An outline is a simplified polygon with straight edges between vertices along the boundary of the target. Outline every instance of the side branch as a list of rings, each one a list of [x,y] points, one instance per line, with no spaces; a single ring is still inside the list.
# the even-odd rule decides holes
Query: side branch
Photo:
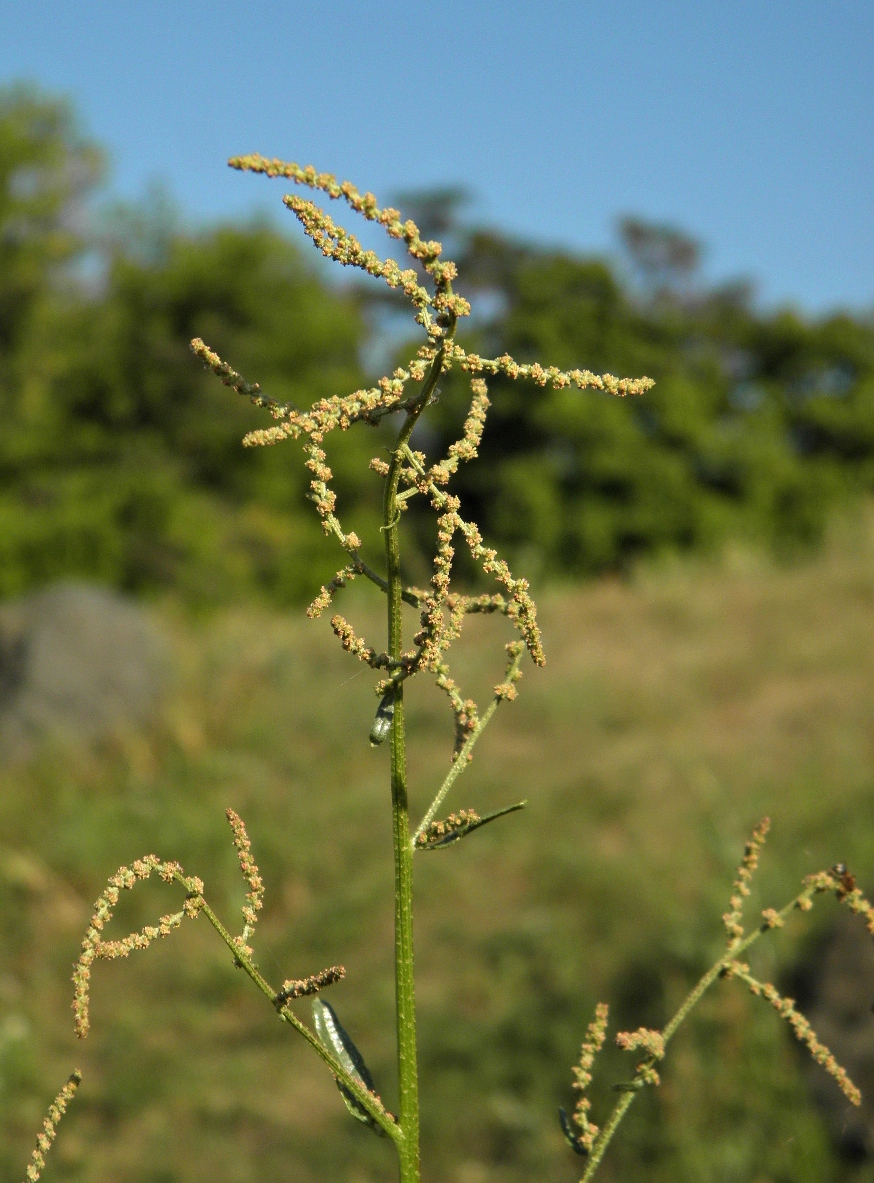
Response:
[[[317,1037],[294,1013],[286,1004],[278,1012],[281,1019],[292,1026],[300,1034],[327,1065],[336,1079],[340,1080],[378,1125],[399,1145],[403,1139],[402,1134],[397,1124],[382,1104],[381,1100],[362,1086],[321,1043]],[[260,991],[275,1005],[281,991],[276,991],[264,978],[249,957],[244,954],[208,904],[201,898],[202,912],[234,955],[235,963],[244,970]]]
[[[519,364],[508,353],[495,359],[485,359],[476,354],[468,353],[460,346],[453,342],[448,356],[451,361],[457,361],[461,369],[471,373],[502,373],[513,379],[529,379],[539,386],[551,385],[557,389],[575,386],[580,389],[598,389],[621,397],[645,393],[655,385],[655,381],[647,377],[632,379],[616,377],[608,373],[599,375],[587,370],[563,371],[554,366],[544,367],[538,364]]]
[[[45,1157],[55,1140],[58,1125],[82,1080],[82,1073],[77,1069],[70,1076],[50,1106],[41,1131],[37,1137],[37,1142],[32,1154],[30,1163],[26,1169],[26,1183],[37,1183],[45,1166]]]
[[[418,839],[427,829],[433,821],[445,798],[455,781],[470,761],[472,751],[478,739],[490,721],[501,702],[512,698],[515,694],[514,684],[520,676],[520,666],[524,649],[519,641],[507,647],[510,654],[510,660],[503,683],[496,687],[494,699],[484,714],[479,720],[461,749],[423,819],[412,836],[411,845],[415,848]]]
[[[410,219],[402,222],[398,210],[391,208],[380,209],[372,193],[360,194],[356,187],[348,182],[338,182],[333,174],[319,173],[311,166],[303,168],[295,163],[266,158],[257,153],[231,158],[228,162],[231,168],[258,173],[272,177],[282,177],[326,194],[331,198],[345,200],[351,208],[370,221],[379,222],[390,237],[403,241],[410,256],[419,262],[434,279],[439,291],[446,289],[456,273],[455,264],[438,262],[442,248],[439,242],[422,240],[417,225]]]
[[[277,1009],[282,1020],[295,1028],[378,1125],[400,1146],[404,1140],[401,1131],[378,1097],[364,1088],[322,1044],[314,1033],[299,1020],[282,999],[282,991],[277,991],[264,979],[252,960],[252,953],[242,937],[233,937],[204,899],[202,881],[195,876],[187,877],[177,862],[163,862],[154,855],[149,855],[127,867],[121,867],[111,879],[96,905],[73,976],[75,987],[74,1008],[77,1035],[82,1039],[88,1034],[91,967],[96,958],[113,959],[146,947],[155,939],[166,935],[180,924],[185,915],[194,918],[203,913],[234,956],[234,964],[243,969],[259,989]],[[167,883],[177,882],[186,892],[182,911],[117,941],[103,941],[101,933],[111,919],[121,892],[150,877],[154,871]],[[244,913],[247,924],[252,921],[263,890],[257,868],[252,860],[245,831],[238,816],[228,811],[242,871],[252,891]],[[284,983],[283,990],[292,987],[287,996],[314,992],[342,976],[341,967],[334,967],[311,979]]]
[[[807,1023],[788,999],[783,999],[772,986],[752,978],[746,965],[737,959],[765,933],[782,926],[793,911],[809,912],[816,894],[834,891],[839,901],[864,918],[870,930],[874,929],[874,910],[856,889],[846,890],[841,878],[832,871],[808,876],[803,890],[781,910],[765,909],[761,924],[746,936],[732,940],[730,950],[710,967],[689,993],[677,1011],[661,1032],[646,1032],[650,1036],[657,1037],[657,1044],[637,1066],[632,1080],[621,1088],[621,1095],[594,1146],[580,1183],[590,1183],[615,1133],[637,1094],[647,1084],[657,1083],[656,1064],[664,1055],[667,1044],[709,988],[719,979],[735,977],[743,981],[753,993],[761,993],[790,1024],[799,1039],[806,1044],[814,1056],[835,1078],[847,1097],[858,1105],[860,1097],[858,1091],[825,1047],[821,1045]],[[741,868],[752,871],[768,825],[764,822],[755,832],[752,842],[748,845]],[[731,913],[728,926],[731,934],[736,917]],[[749,876],[741,875],[745,887]]]

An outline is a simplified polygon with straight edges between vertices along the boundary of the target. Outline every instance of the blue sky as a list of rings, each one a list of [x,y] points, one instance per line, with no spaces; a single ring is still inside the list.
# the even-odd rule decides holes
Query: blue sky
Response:
[[[612,248],[616,217],[624,212],[675,224],[704,241],[709,278],[753,277],[765,305],[790,302],[807,311],[874,308],[874,7],[870,0],[665,1],[605,0],[511,4],[480,0],[409,4],[394,0],[341,0],[221,2],[0,0],[0,83],[23,78],[73,98],[85,128],[110,149],[113,195],[136,199],[159,177],[192,222],[280,207],[281,183],[232,173],[223,163],[230,154],[252,150],[317,165],[374,191],[385,204],[400,190],[454,183],[474,191],[474,215],[522,237],[588,252]]]

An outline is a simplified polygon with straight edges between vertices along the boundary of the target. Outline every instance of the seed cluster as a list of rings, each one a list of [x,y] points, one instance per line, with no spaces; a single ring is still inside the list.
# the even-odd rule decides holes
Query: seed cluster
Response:
[[[89,1031],[89,1001],[91,966],[96,959],[112,959],[128,956],[132,951],[146,948],[156,939],[167,936],[180,925],[185,916],[195,918],[203,906],[203,884],[197,877],[185,878],[181,867],[176,862],[163,862],[154,855],[148,855],[129,866],[122,866],[109,880],[106,888],[98,899],[73,972],[74,992],[73,1006],[76,1034],[83,1039]],[[182,882],[186,888],[187,894],[182,911],[161,917],[157,925],[148,926],[119,940],[104,941],[100,935],[111,919],[122,890],[130,890],[139,882],[149,878],[154,871],[166,882]]]
[[[578,1151],[589,1154],[600,1131],[598,1126],[589,1120],[591,1102],[586,1092],[593,1078],[592,1071],[595,1059],[605,1042],[609,1010],[608,1005],[604,1003],[597,1003],[594,1020],[589,1024],[582,1047],[578,1065],[572,1068],[574,1079],[572,1087],[580,1093],[580,1097],[576,1104],[573,1115],[574,1122],[581,1132],[576,1138]]]
[[[460,838],[477,823],[481,821],[480,815],[473,810],[463,809],[448,815],[445,819],[431,822],[425,829],[418,834],[415,841],[417,846],[424,848],[430,846],[442,845],[456,837]]]
[[[233,833],[233,842],[238,854],[239,863],[243,876],[250,888],[246,897],[247,903],[243,905],[244,928],[241,936],[234,940],[246,957],[251,957],[253,952],[246,943],[253,931],[257,921],[257,913],[263,906],[264,886],[257,866],[251,855],[251,844],[244,823],[232,808],[227,808],[226,815]]]
[[[274,1004],[280,1009],[290,1000],[302,997],[315,995],[324,988],[341,980],[345,977],[346,973],[345,967],[337,965],[327,968],[304,979],[291,979],[284,982],[282,987],[274,999]]]
[[[550,385],[557,389],[563,389],[573,385],[580,389],[597,389],[620,397],[643,394],[654,386],[654,380],[647,377],[635,379],[620,379],[611,374],[598,375],[588,370],[563,371],[554,366],[544,367],[538,363],[520,364],[506,353],[495,359],[485,359],[474,353],[468,353],[454,341],[446,344],[446,354],[449,361],[457,361],[461,370],[470,373],[500,373],[512,379],[527,379],[540,386]]]
[[[729,901],[730,910],[722,916],[728,939],[729,950],[743,939],[742,911],[744,901],[750,894],[749,884],[758,865],[759,855],[770,827],[770,818],[764,818],[754,830],[746,846],[733,886],[733,891]],[[770,923],[769,927],[775,927],[775,923]],[[765,916],[766,924],[770,917]]]
[[[423,240],[415,223],[391,208],[380,208],[375,197],[327,173],[255,154],[229,160],[235,169],[288,179],[297,185],[346,204],[404,246],[413,266],[405,268],[370,251],[314,202],[295,193],[283,199],[317,249],[328,258],[382,280],[405,297],[427,337],[413,358],[368,388],[319,400],[306,411],[266,396],[259,385],[248,382],[198,338],[191,349],[222,382],[270,412],[277,424],[247,434],[245,445],[270,445],[286,438],[301,439],[311,477],[309,493],[326,534],[334,536],[352,560],[321,590],[307,612],[317,618],[332,602],[337,591],[361,574],[387,592],[387,580],[368,567],[359,554],[360,540],[341,526],[324,441],[329,432],[363,422],[373,426],[395,411],[418,415],[434,395],[437,378],[454,366],[471,378],[471,402],[460,438],[451,445],[443,459],[428,466],[424,455],[406,448],[401,459],[398,513],[403,512],[417,493],[427,498],[437,517],[438,537],[430,585],[424,592],[405,588],[403,599],[420,610],[420,625],[412,649],[395,662],[366,643],[342,616],[334,615],[331,626],[345,649],[375,669],[387,670],[389,675],[375,686],[378,694],[418,672],[429,671],[450,699],[456,723],[455,755],[479,724],[476,702],[463,696],[450,674],[444,654],[460,634],[466,614],[497,611],[513,622],[536,665],[544,662],[542,642],[527,581],[514,576],[505,560],[485,544],[477,525],[461,517],[459,499],[444,490],[460,463],[476,459],[490,403],[485,378],[491,374],[562,388],[596,389],[621,396],[642,393],[653,385],[651,379],[619,379],[612,375],[516,363],[508,354],[490,360],[468,352],[454,340],[457,321],[471,312],[469,303],[451,290],[457,271],[454,262],[443,260],[441,243]],[[454,593],[451,581],[456,539],[461,538],[478,567],[501,584],[505,594],[471,597]],[[370,468],[384,479],[390,479],[391,465],[378,456]],[[499,699],[513,698],[515,676],[499,686]]]
[[[823,1067],[826,1072],[834,1078],[844,1095],[856,1106],[861,1105],[861,1094],[827,1046],[821,1043],[808,1020],[796,1009],[794,1000],[781,995],[771,983],[761,982],[752,976],[749,965],[733,960],[726,968],[725,977],[735,977],[744,982],[753,995],[763,997],[790,1026],[797,1039],[807,1047],[814,1060]]]
[[[26,1169],[26,1178],[29,1183],[37,1183],[45,1166],[45,1158],[55,1139],[58,1125],[82,1080],[81,1072],[77,1069],[70,1076],[50,1106],[41,1131],[38,1135],[36,1146],[32,1154],[30,1163]]]
[[[637,1065],[635,1071],[635,1078],[643,1083],[655,1086],[660,1084],[660,1077],[654,1066],[654,1062],[663,1059],[665,1054],[665,1040],[661,1032],[641,1027],[633,1032],[619,1032],[616,1037],[616,1045],[625,1051],[643,1050],[647,1057]]]

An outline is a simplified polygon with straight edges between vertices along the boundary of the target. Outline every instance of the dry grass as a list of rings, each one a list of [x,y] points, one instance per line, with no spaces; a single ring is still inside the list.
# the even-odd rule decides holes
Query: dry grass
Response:
[[[541,607],[548,661],[545,672],[526,671],[518,703],[502,709],[447,806],[489,809],[526,796],[531,807],[420,863],[418,938],[427,1177],[457,1183],[574,1178],[555,1120],[595,997],[609,996],[628,1025],[663,1021],[666,1007],[719,944],[721,914],[744,835],[764,812],[775,820],[762,872],[763,903],[782,902],[802,873],[842,860],[871,885],[874,874],[874,533],[870,522],[845,527],[815,562],[782,569],[740,554],[716,569],[682,565],[546,596]],[[150,735],[121,737],[99,750],[54,752],[2,776],[0,887],[6,957],[0,980],[0,1167],[5,1178],[23,1169],[44,1105],[80,1058],[86,1079],[58,1140],[52,1178],[105,1183],[337,1179],[358,1183],[390,1177],[385,1147],[348,1120],[331,1082],[255,997],[199,922],[128,963],[98,966],[91,1040],[76,1049],[69,1014],[69,969],[92,901],[115,866],[151,850],[204,877],[213,904],[227,916],[243,900],[223,811],[230,804],[245,817],[268,888],[259,959],[275,982],[342,961],[350,975],[330,996],[382,1082],[391,1074],[391,887],[385,755],[366,743],[375,703],[367,681],[321,626],[242,609],[195,626],[166,609],[183,672],[163,719]],[[750,1011],[740,992],[723,991],[677,1048],[662,1091],[629,1127],[631,1140],[604,1176],[636,1183],[630,1164],[647,1154],[647,1179],[820,1182],[854,1177],[833,1164],[783,1030]],[[442,700],[426,690],[413,692],[411,785],[423,810],[446,765],[452,727]],[[473,621],[457,667],[483,697],[502,669],[500,642],[484,659],[478,649],[495,622]],[[144,889],[127,914],[139,923],[167,910],[167,889]],[[790,930],[774,943],[785,963],[800,947]],[[354,595],[343,611],[372,617],[372,608]]]

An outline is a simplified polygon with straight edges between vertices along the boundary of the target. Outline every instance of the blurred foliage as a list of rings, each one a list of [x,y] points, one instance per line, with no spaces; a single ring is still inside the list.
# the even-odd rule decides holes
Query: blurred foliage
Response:
[[[525,1183],[579,1179],[580,1163],[561,1138],[556,1109],[573,1102],[570,1071],[597,1000],[610,1000],[611,1029],[661,1025],[723,946],[722,915],[746,835],[762,814],[774,818],[749,911],[789,900],[804,873],[845,860],[870,890],[874,851],[874,649],[870,644],[874,581],[874,526],[825,547],[815,562],[778,567],[748,554],[724,569],[688,563],[546,596],[540,608],[549,665],[525,670],[518,702],[501,708],[448,804],[484,812],[526,796],[529,808],[417,863],[417,964],[426,1177],[444,1183]],[[391,837],[385,817],[387,752],[368,747],[374,695],[326,626],[248,606],[191,620],[160,610],[181,669],[176,687],[150,731],[119,734],[94,747],[50,747],[28,765],[0,770],[0,1177],[20,1178],[46,1105],[74,1064],[83,1067],[84,1084],[63,1124],[45,1176],[61,1183],[286,1183],[372,1183],[392,1177],[391,1148],[349,1117],[327,1071],[241,974],[202,918],[129,960],[95,966],[91,1036],[78,1044],[73,1033],[70,972],[94,901],[114,868],[150,851],[204,877],[207,897],[228,925],[238,924],[245,891],[223,812],[230,805],[245,818],[266,885],[265,908],[253,941],[259,966],[273,984],[342,962],[349,975],[327,995],[364,1055],[387,1102],[395,1105]],[[679,1033],[664,1064],[662,1086],[639,1100],[603,1165],[603,1183],[868,1183],[872,1162],[845,1159],[831,1145],[810,1084],[845,1117],[839,1091],[799,1050],[785,1024],[735,983],[721,983]],[[436,688],[414,681],[409,688],[411,809],[423,812],[449,761],[452,718]],[[826,898],[754,949],[753,972],[779,983],[838,911]],[[503,667],[492,620],[470,620],[454,668],[481,702]],[[180,906],[174,888],[150,883],[125,896],[109,935],[120,935]],[[602,1120],[630,1061],[608,1044],[593,1089],[596,1120]],[[373,635],[383,614],[376,590],[354,585],[344,606]],[[874,1129],[874,1073],[868,1060],[863,1118]],[[870,1014],[856,1036],[862,1063],[874,1029]],[[867,952],[871,940],[858,922],[853,932]]]
[[[874,452],[874,320],[838,314],[813,322],[788,309],[773,314],[756,311],[744,284],[713,291],[695,287],[693,247],[674,231],[623,222],[633,278],[622,284],[618,267],[508,242],[477,229],[462,238],[460,290],[480,288],[495,312],[472,333],[472,344],[490,357],[505,351],[526,362],[547,356],[560,367],[583,363],[597,372],[655,377],[656,388],[641,399],[618,400],[604,394],[528,389],[497,379],[490,384],[494,404],[478,465],[459,474],[460,486],[489,534],[533,556],[549,572],[577,575],[624,568],[638,556],[680,549],[715,552],[730,538],[756,541],[784,553],[818,541],[835,505],[872,487]],[[434,445],[443,446],[457,426],[461,397],[449,390]]]
[[[172,587],[194,602],[225,601],[260,588],[282,602],[307,596],[321,570],[333,574],[334,560],[304,500],[306,473],[290,451],[243,452],[240,437],[263,420],[250,405],[216,384],[191,357],[187,341],[201,334],[279,399],[308,403],[361,380],[357,357],[364,330],[353,299],[330,291],[284,237],[264,223],[187,233],[175,226],[162,207],[106,218],[100,234],[67,229],[84,218],[81,201],[96,175],[94,150],[79,143],[68,111],[56,102],[20,91],[5,95],[0,111],[0,231],[5,267],[0,273],[0,306],[16,308],[0,340],[0,399],[4,420],[0,457],[0,596],[67,574],[84,575],[131,590]],[[335,457],[341,491],[370,513],[357,473],[366,468],[365,440],[349,436]]]
[[[158,197],[137,210],[87,216],[102,162],[63,103],[21,88],[0,93],[0,399],[5,425],[0,447],[0,596],[67,574],[88,575],[132,590],[173,587],[191,602],[219,602],[261,591],[274,602],[301,601],[336,562],[305,504],[306,476],[291,447],[243,452],[239,438],[265,416],[210,381],[188,353],[188,339],[197,334],[273,396],[301,404],[363,383],[361,357],[385,354],[398,333],[378,335],[391,300],[369,288],[334,288],[286,237],[266,222],[187,231]],[[716,550],[729,538],[755,539],[784,552],[818,541],[832,506],[874,485],[874,320],[840,314],[810,321],[790,310],[760,313],[743,283],[710,291],[698,278],[699,245],[678,231],[626,217],[620,225],[628,267],[521,244],[464,222],[464,193],[449,189],[407,196],[404,208],[445,241],[460,263],[459,289],[489,310],[469,327],[466,343],[488,353],[657,379],[656,389],[640,400],[492,383],[494,403],[479,465],[461,472],[461,494],[493,540],[519,553],[531,572],[574,576],[625,567],[638,556],[679,549]],[[384,438],[359,431],[342,438],[332,457],[342,496],[364,527],[374,520],[376,486],[364,464]],[[447,380],[442,403],[420,430],[422,445],[443,448],[465,414],[466,396]]]

